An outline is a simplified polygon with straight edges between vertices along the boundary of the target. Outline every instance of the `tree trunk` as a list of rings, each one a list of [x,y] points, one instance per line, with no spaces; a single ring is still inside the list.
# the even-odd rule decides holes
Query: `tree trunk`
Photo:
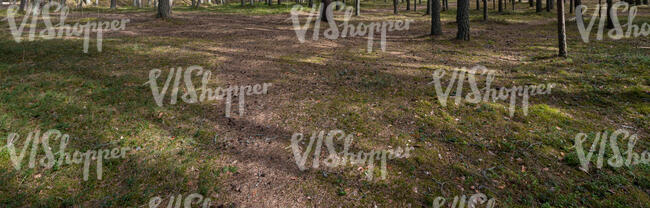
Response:
[[[355,16],[359,16],[360,14],[360,0],[355,0]]]
[[[476,10],[480,10],[480,4],[479,0],[476,0]]]
[[[515,11],[515,8],[516,4],[515,6],[516,1],[515,0],[511,0],[512,2],[512,10]]]
[[[410,9],[410,0],[406,0],[406,11],[409,11]]]
[[[530,7],[534,7],[534,1],[532,0],[528,0],[529,6]]]
[[[398,3],[398,0],[393,0],[394,14],[398,14],[398,5],[397,7]]]
[[[558,38],[559,56],[562,57],[567,57],[566,35],[565,25],[564,4],[563,0],[557,0],[557,7],[558,27]],[[610,1],[612,0],[607,0]]]
[[[308,5],[311,9],[313,6],[313,0],[309,0],[308,3]]]
[[[440,16],[441,7],[440,0],[429,0],[429,1],[431,5],[431,35],[442,35],[442,32]]]
[[[322,6],[320,15],[321,21],[327,22],[328,20],[327,14],[327,10],[330,4],[332,4],[332,0],[322,0],[323,6]]]
[[[431,0],[426,0],[427,8],[425,15],[430,15],[431,13]]]
[[[536,0],[536,12],[538,12],[538,13],[542,11],[542,4],[541,0]]]
[[[110,3],[110,8],[112,9],[116,9],[117,0],[111,0]]]
[[[417,11],[417,4],[416,0],[414,0],[413,3],[413,7],[414,9],[412,10]]]
[[[612,7],[612,0],[607,0],[607,5],[606,9],[607,11],[606,16],[607,20],[606,23],[606,28],[611,29],[615,28],[614,27],[612,19],[610,14]]]
[[[570,13],[573,13],[574,7],[574,0],[569,0],[570,2]]]
[[[501,13],[503,12],[503,0],[498,0],[498,12]]]
[[[163,18],[163,19],[171,17],[171,4],[170,0],[158,0],[158,12],[157,17],[159,18]]]
[[[488,16],[487,7],[487,0],[483,0],[483,20],[486,21],[487,21]]]
[[[458,26],[458,31],[456,39],[461,40],[469,41],[470,39],[470,35],[469,14],[469,0],[458,0],[457,5],[457,15],[456,19]]]

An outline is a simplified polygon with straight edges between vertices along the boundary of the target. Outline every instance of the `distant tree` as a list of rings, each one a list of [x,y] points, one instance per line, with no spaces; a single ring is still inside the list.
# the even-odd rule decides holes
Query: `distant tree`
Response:
[[[476,0],[476,10],[480,10],[480,4],[479,0]]]
[[[534,0],[528,0],[529,6],[530,7],[534,7]]]
[[[612,19],[610,14],[612,7],[612,0],[607,0],[606,11],[606,19],[607,25],[606,23],[606,28],[611,29],[615,28],[614,27]]]
[[[398,3],[398,0],[393,0],[394,14],[398,14],[398,5],[397,7]]]
[[[562,57],[567,57],[566,35],[565,25],[564,6],[564,1],[562,0],[557,0],[557,7],[558,27],[558,40],[559,56]],[[607,0],[610,1],[612,0]]]
[[[487,21],[488,16],[487,7],[487,0],[483,0],[483,20],[486,21]]]
[[[110,3],[110,8],[112,9],[116,9],[117,4],[117,0],[111,0]]]
[[[503,12],[503,0],[498,0],[498,12],[501,13]]]
[[[158,12],[157,17],[159,18],[163,18],[163,19],[171,17],[171,4],[170,0],[158,0]]]
[[[430,15],[431,13],[431,0],[426,0],[427,7],[425,15]]]
[[[431,5],[431,35],[442,35],[441,20],[440,21],[441,15],[440,16],[441,9],[441,5],[440,0],[429,0]]]
[[[413,7],[414,9],[412,10],[417,11],[417,4],[416,0],[414,0],[413,3]]]
[[[543,0],[536,0],[536,12],[538,12],[538,13],[542,11],[542,3],[541,1]]]
[[[328,20],[327,14],[327,10],[329,6],[329,5],[333,3],[332,0],[322,0],[322,4],[323,4],[322,8],[320,10],[320,15],[321,21],[323,21],[327,22]]]
[[[569,4],[570,9],[570,13],[573,13],[574,7],[574,0],[569,0],[570,2],[570,6]]]
[[[360,14],[360,0],[355,0],[355,16],[359,16]]]
[[[515,0],[511,0],[512,4],[512,10],[515,11],[515,5],[516,1]]]
[[[409,11],[410,9],[410,0],[406,0],[406,11]]]
[[[457,3],[457,15],[456,19],[458,27],[458,31],[456,39],[461,40],[469,41],[470,39],[470,35],[469,14],[469,0],[458,0]]]

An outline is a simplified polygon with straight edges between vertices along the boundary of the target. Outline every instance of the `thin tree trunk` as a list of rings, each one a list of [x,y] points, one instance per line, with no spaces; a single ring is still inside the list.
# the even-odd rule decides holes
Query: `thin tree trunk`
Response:
[[[170,0],[158,0],[158,12],[157,17],[160,18],[167,18],[171,17],[171,4]]]
[[[398,3],[398,0],[393,0],[394,14],[398,14],[398,5],[397,7]]]
[[[488,16],[487,7],[487,0],[483,0],[483,20],[486,21],[487,21]]]
[[[569,4],[570,8],[570,13],[573,13],[574,9],[574,4],[575,0],[569,0],[570,2],[570,6]]]
[[[503,0],[498,0],[498,12],[501,13],[503,12]]]
[[[406,0],[406,11],[409,11],[410,9],[410,0]]]
[[[431,35],[442,35],[442,32],[440,16],[441,7],[440,0],[429,0],[429,1],[431,5]]]
[[[476,0],[476,10],[480,10],[480,4],[479,0]]]
[[[606,28],[611,29],[615,28],[614,27],[612,19],[610,14],[612,7],[612,0],[607,0],[606,11],[607,9],[606,18]]]
[[[456,19],[458,26],[458,31],[456,39],[461,40],[469,41],[470,39],[470,35],[469,14],[469,0],[458,0],[457,3],[457,15]]]
[[[538,13],[542,11],[542,3],[541,1],[543,0],[536,0],[536,12],[538,12]]]
[[[557,0],[557,7],[558,27],[558,38],[559,56],[562,57],[567,57],[566,35],[565,25],[564,4],[563,0]],[[610,1],[612,0],[607,0]]]
[[[534,0],[528,0],[529,6],[530,7],[534,7]]]
[[[327,22],[328,20],[327,14],[327,10],[329,6],[332,2],[332,0],[323,0],[323,6],[322,6],[320,15],[321,21]]]
[[[511,0],[512,2],[512,10],[515,11],[515,5],[516,1],[515,0]]]
[[[360,0],[355,0],[355,16],[359,16],[360,14]]]
[[[414,9],[412,10],[417,11],[417,4],[416,0],[414,0],[413,3],[413,7]]]
[[[427,8],[425,15],[430,15],[431,13],[431,0],[426,0]]]

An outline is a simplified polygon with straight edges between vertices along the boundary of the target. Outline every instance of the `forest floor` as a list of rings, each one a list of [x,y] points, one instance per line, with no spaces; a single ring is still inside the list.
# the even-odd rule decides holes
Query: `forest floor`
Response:
[[[0,143],[5,147],[9,133],[16,132],[22,136],[17,145],[20,151],[26,135],[35,129],[57,129],[72,137],[67,151],[84,151],[108,147],[141,147],[121,160],[104,161],[103,180],[98,180],[92,167],[88,182],[82,179],[82,163],[51,169],[37,168],[15,170],[7,147],[0,150],[0,207],[147,207],[151,197],[160,196],[165,206],[171,195],[197,193],[210,198],[216,207],[431,207],[434,199],[441,195],[450,205],[455,196],[483,193],[496,200],[496,207],[646,207],[650,202],[650,164],[632,166],[591,168],[588,173],[581,170],[573,139],[580,132],[589,134],[587,148],[596,132],[624,129],[638,135],[637,153],[649,149],[650,111],[650,36],[596,40],[597,22],[588,44],[582,41],[575,21],[567,21],[569,58],[557,58],[557,25],[554,12],[538,14],[524,2],[502,14],[490,10],[489,21],[481,21],[482,15],[471,1],[471,41],[456,41],[455,2],[450,2],[451,10],[442,12],[443,36],[429,37],[430,17],[425,15],[426,4],[418,5],[417,11],[406,11],[403,3],[397,15],[393,15],[390,3],[363,1],[361,17],[352,17],[350,24],[412,19],[408,30],[388,32],[385,52],[379,48],[379,36],[375,37],[373,51],[367,52],[367,37],[324,38],[322,32],[329,26],[322,24],[319,40],[313,40],[309,29],[305,43],[299,42],[290,17],[291,3],[268,7],[262,4],[242,8],[236,4],[191,9],[187,7],[175,7],[170,20],[157,19],[152,8],[121,8],[115,12],[105,8],[87,8],[69,14],[68,22],[80,22],[130,19],[124,30],[105,32],[102,51],[98,52],[92,34],[88,53],[82,53],[83,39],[74,37],[15,42],[6,19],[0,22]],[[308,158],[305,171],[299,170],[290,146],[293,133],[303,133],[307,139],[315,131],[330,131],[336,128],[354,136],[351,152],[413,147],[409,158],[388,159],[386,177],[383,181],[376,170],[373,180],[368,180],[362,167],[354,165],[312,168],[313,156]],[[157,85],[162,86],[171,68],[187,68],[195,64],[213,72],[210,87],[271,83],[267,94],[247,96],[244,115],[239,115],[238,101],[233,101],[231,118],[226,117],[224,100],[188,104],[179,98],[179,103],[170,104],[168,92],[163,105],[157,106],[148,83],[150,70],[162,69]],[[518,99],[514,115],[510,117],[508,101],[454,104],[454,91],[444,107],[438,100],[432,76],[437,69],[445,69],[444,89],[453,71],[478,65],[495,71],[494,88],[555,83],[550,94],[531,96],[526,116]],[[640,5],[635,21],[636,25],[650,24],[650,7]],[[200,88],[201,78],[194,75],[193,84]],[[343,140],[336,140],[337,152],[342,150]],[[481,88],[486,77],[476,75]],[[0,19],[7,16],[6,8],[0,11]],[[336,19],[342,21],[343,14],[337,12]]]

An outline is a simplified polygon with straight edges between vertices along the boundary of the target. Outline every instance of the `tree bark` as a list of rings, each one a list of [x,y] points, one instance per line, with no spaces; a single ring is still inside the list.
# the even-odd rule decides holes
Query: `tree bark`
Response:
[[[171,4],[170,0],[158,0],[158,12],[157,17],[159,18],[163,18],[163,19],[171,17]]]
[[[542,3],[541,1],[543,0],[536,0],[536,12],[538,13],[542,11]]]
[[[476,10],[480,10],[480,4],[479,0],[476,0]]]
[[[458,31],[456,39],[461,40],[469,41],[470,39],[470,35],[469,14],[469,0],[458,0],[457,5],[457,15],[456,19],[458,27]]]
[[[574,7],[574,0],[569,0],[570,2],[570,6],[569,4],[570,9],[570,13],[573,13]]]
[[[431,5],[431,35],[442,35],[442,32],[440,16],[441,7],[440,0],[429,0],[429,1]]]
[[[567,57],[566,35],[565,24],[564,8],[564,4],[563,0],[557,0],[557,7],[558,27],[558,36],[559,56],[562,57]]]
[[[110,3],[110,8],[112,9],[116,9],[117,0],[111,0]]]
[[[431,13],[431,0],[426,0],[427,8],[425,15],[430,15]]]
[[[417,2],[416,1],[418,0],[414,0],[413,3],[413,11],[417,11]]]
[[[410,9],[410,0],[406,0],[406,11],[409,11]]]
[[[528,0],[529,6],[530,7],[534,7],[534,0]]]
[[[515,6],[516,1],[515,0],[511,0],[512,4],[512,10],[515,11],[515,8],[516,4]]]

